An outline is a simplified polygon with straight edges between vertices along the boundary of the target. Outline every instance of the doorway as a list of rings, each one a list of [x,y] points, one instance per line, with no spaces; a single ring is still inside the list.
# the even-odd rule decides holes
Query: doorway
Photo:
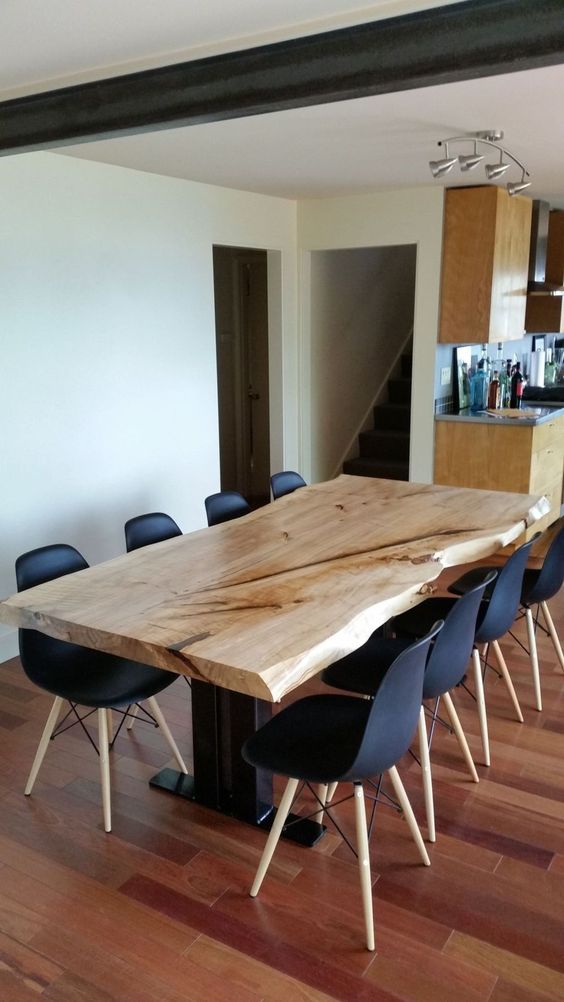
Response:
[[[270,449],[267,252],[263,250],[220,246],[214,246],[213,253],[220,462],[221,490],[238,490],[246,497],[253,508],[269,502]]]

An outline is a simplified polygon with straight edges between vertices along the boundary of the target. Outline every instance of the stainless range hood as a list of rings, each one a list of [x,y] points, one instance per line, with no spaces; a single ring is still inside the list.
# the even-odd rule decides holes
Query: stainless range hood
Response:
[[[546,280],[546,270],[550,206],[547,201],[539,200],[534,200],[533,203],[528,283],[528,295],[559,296],[564,296],[564,286]]]

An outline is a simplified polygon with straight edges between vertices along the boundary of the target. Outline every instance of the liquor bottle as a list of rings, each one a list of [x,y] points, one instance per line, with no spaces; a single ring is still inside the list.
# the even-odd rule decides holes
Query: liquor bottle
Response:
[[[551,348],[546,349],[545,378],[545,386],[553,386],[556,381],[557,366],[553,360],[553,352]]]
[[[510,388],[509,382],[504,364],[502,364],[500,368],[498,376],[499,382],[499,407],[502,408],[509,406]]]
[[[492,410],[500,408],[500,384],[497,370],[494,370],[492,379],[489,384],[488,395],[488,409]]]
[[[474,413],[487,409],[488,382],[484,357],[477,362],[477,367],[470,380],[470,410]]]
[[[513,367],[511,378],[511,391],[510,408],[519,408],[521,405],[521,400],[523,389],[523,378],[520,369],[520,362],[517,361]]]

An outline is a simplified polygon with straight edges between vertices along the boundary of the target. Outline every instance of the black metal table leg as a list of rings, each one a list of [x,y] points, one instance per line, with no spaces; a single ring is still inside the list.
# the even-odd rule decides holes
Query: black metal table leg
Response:
[[[269,829],[276,813],[273,803],[272,776],[262,770],[256,770],[242,759],[241,750],[243,742],[272,716],[272,705],[268,702],[198,681],[193,679],[191,688],[192,698],[194,776],[189,777],[171,768],[163,769],[150,780],[150,785],[194,801],[258,827]],[[295,815],[289,815],[287,823],[296,822],[283,832],[283,837],[304,845],[313,845],[325,832],[325,826],[311,820],[297,820]]]

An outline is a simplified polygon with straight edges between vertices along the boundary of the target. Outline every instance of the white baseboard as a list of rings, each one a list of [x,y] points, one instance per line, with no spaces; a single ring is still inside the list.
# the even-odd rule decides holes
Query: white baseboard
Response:
[[[18,635],[16,630],[12,630],[4,635],[0,635],[0,664],[19,655],[18,644]]]

